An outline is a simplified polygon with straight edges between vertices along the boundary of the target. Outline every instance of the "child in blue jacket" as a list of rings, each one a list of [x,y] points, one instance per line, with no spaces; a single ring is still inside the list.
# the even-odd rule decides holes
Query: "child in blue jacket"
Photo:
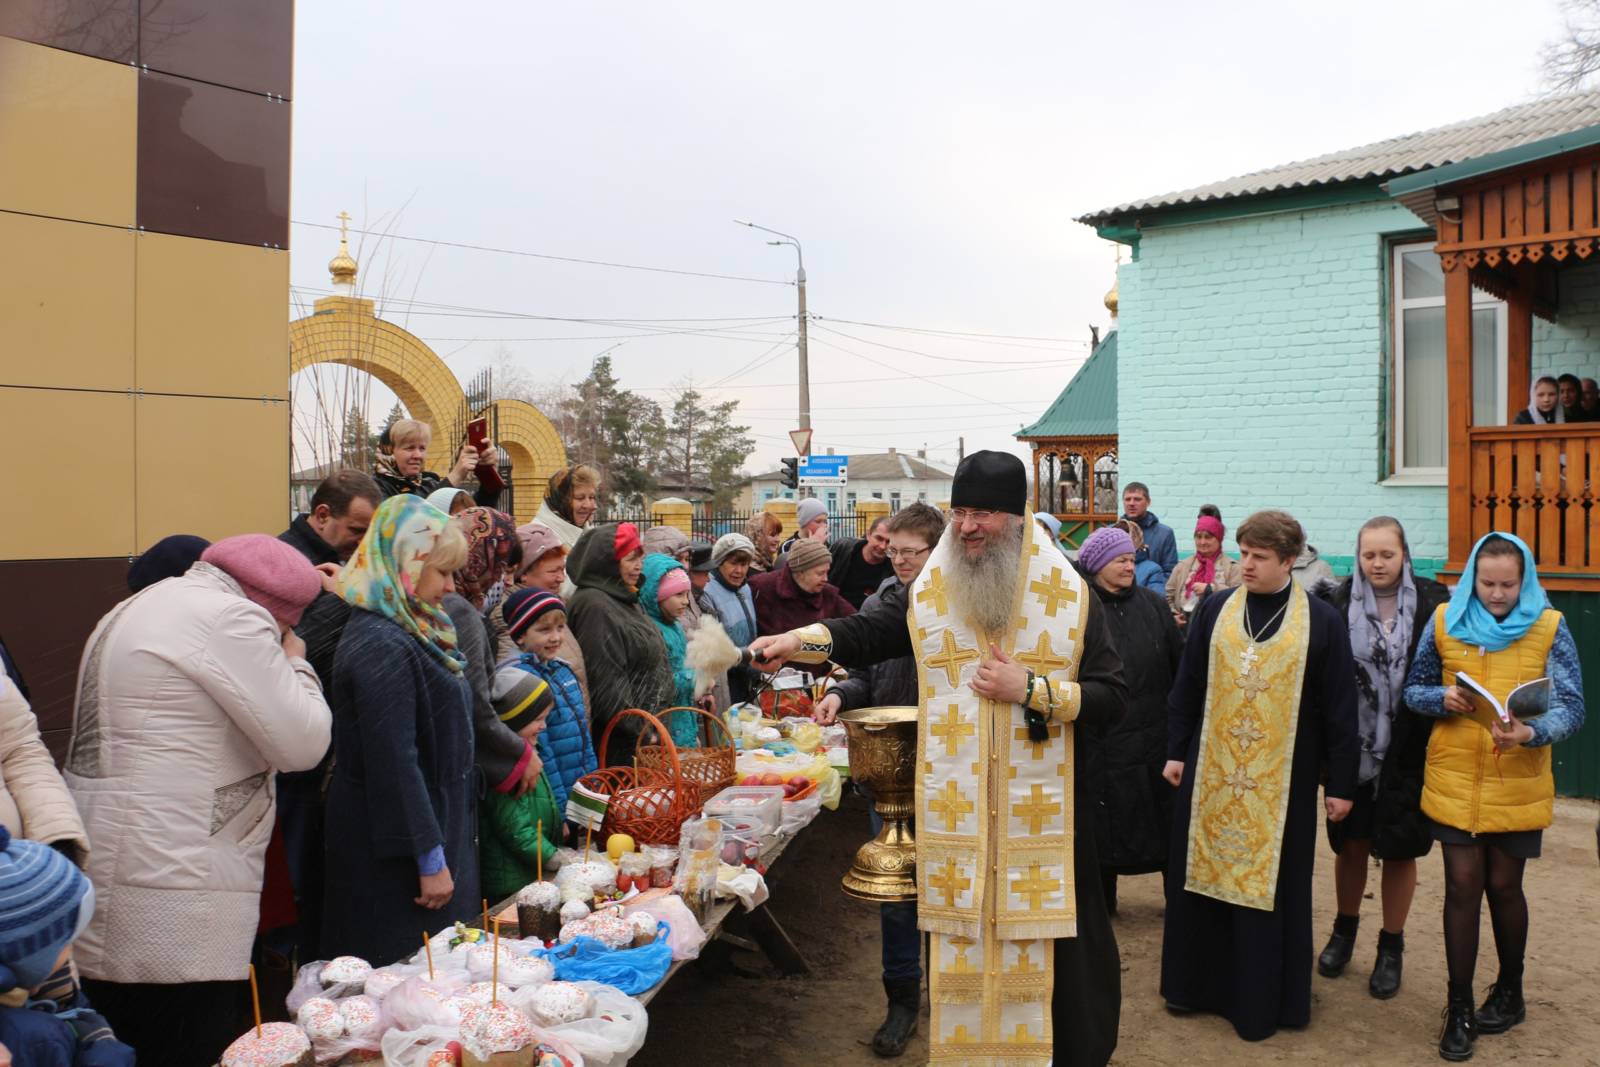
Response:
[[[537,740],[537,747],[558,811],[565,811],[569,790],[581,777],[598,769],[581,688],[571,666],[556,657],[566,632],[566,606],[553,592],[521,587],[512,593],[501,607],[511,638],[523,652],[513,660],[516,665],[543,678],[549,685],[556,704]]]
[[[134,1067],[135,1050],[115,1038],[104,1018],[93,1011],[81,990],[74,989],[67,1002],[35,997],[33,993],[69,961],[71,942],[82,932],[94,910],[93,886],[63,854],[48,846],[13,837],[0,825],[0,1044],[9,1052],[12,1063],[32,1067]]]

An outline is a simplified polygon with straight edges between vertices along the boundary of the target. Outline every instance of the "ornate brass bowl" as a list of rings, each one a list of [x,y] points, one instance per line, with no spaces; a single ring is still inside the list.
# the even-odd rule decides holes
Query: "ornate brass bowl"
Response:
[[[916,900],[915,841],[909,824],[914,811],[918,708],[912,707],[873,707],[844,712],[838,717],[847,729],[849,744],[849,765],[852,778],[870,791],[883,827],[875,838],[862,845],[842,883],[845,894],[878,903]]]

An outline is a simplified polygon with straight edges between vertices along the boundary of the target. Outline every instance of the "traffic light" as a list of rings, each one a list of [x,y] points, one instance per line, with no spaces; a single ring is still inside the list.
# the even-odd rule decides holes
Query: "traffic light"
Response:
[[[788,457],[781,460],[782,467],[781,482],[787,489],[798,489],[798,458]]]

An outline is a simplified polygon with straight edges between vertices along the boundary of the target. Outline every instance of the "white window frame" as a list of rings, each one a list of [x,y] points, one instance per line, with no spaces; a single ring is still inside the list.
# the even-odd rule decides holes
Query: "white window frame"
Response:
[[[1433,250],[1435,243],[1430,241],[1396,243],[1391,246],[1390,270],[1393,352],[1392,379],[1393,383],[1391,473],[1385,484],[1446,485],[1448,466],[1404,466],[1405,358],[1404,311],[1417,308],[1444,307],[1445,296],[1402,299],[1403,273],[1403,256],[1408,253]],[[1473,288],[1472,310],[1496,309],[1496,386],[1495,411],[1505,411],[1507,382],[1508,318],[1505,303],[1489,294]],[[1440,388],[1448,388],[1448,378],[1440,381]]]

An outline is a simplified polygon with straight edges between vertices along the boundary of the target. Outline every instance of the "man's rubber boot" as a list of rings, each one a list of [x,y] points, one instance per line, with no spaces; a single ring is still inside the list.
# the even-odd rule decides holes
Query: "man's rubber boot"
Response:
[[[921,979],[885,979],[883,983],[888,998],[888,1012],[885,1020],[874,1036],[872,1043],[873,1052],[882,1057],[896,1057],[901,1055],[915,1032],[921,1004]]]
[[[1443,1024],[1438,1047],[1441,1058],[1453,1062],[1462,1062],[1470,1059],[1473,1055],[1475,1038],[1478,1032],[1470,987],[1463,991],[1452,989],[1443,1016]]]
[[[1352,957],[1359,920],[1358,916],[1336,915],[1333,932],[1317,960],[1317,971],[1324,977],[1335,978],[1341,975]]]
[[[1501,978],[1494,984],[1483,1004],[1476,1013],[1478,1034],[1501,1034],[1525,1020],[1526,1008],[1520,981],[1512,982]]]

